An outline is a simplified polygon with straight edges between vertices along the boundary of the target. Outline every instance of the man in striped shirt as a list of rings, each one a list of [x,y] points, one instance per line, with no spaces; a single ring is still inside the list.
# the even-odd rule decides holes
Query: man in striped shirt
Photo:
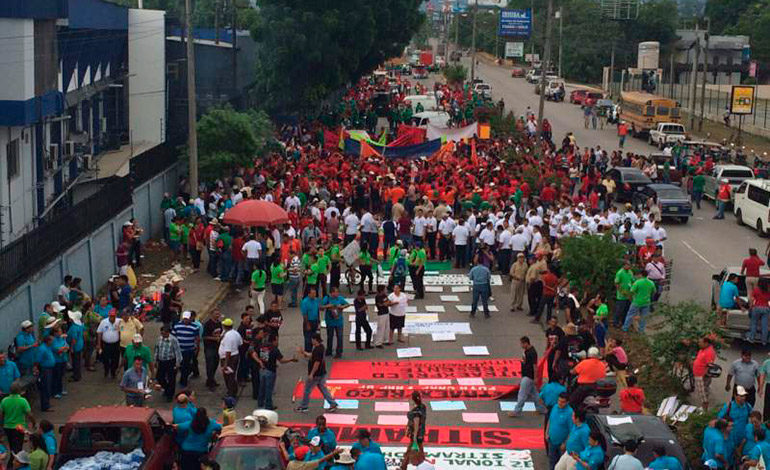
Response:
[[[192,315],[190,311],[184,311],[182,314],[182,321],[173,326],[172,334],[177,338],[182,355],[182,361],[180,375],[180,387],[186,387],[188,383],[188,378],[192,370],[192,364],[194,357],[198,354],[200,338],[199,329],[196,325],[192,323]]]

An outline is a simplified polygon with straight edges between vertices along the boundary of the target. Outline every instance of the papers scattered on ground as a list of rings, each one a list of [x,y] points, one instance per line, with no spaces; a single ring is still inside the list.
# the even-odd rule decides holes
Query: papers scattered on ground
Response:
[[[455,295],[440,295],[440,300],[444,302],[458,302],[460,301],[459,296]]]
[[[401,348],[397,349],[397,358],[411,358],[422,357],[422,352],[420,347],[414,347],[412,348]]]
[[[487,346],[464,346],[463,351],[466,356],[488,356],[489,352]]]
[[[437,342],[456,341],[456,337],[455,333],[432,333],[432,341]]]

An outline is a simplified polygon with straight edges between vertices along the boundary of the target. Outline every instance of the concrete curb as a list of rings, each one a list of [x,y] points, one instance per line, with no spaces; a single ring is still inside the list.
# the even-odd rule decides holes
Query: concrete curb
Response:
[[[207,301],[198,313],[198,317],[199,321],[203,322],[207,318],[209,314],[229,293],[230,289],[230,285],[226,282],[222,282],[218,287],[216,291],[208,302]]]

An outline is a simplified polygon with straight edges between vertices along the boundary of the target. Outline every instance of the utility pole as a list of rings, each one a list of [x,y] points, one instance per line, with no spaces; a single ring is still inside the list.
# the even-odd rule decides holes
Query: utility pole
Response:
[[[611,61],[609,73],[609,88],[610,96],[613,97],[614,93],[613,87],[614,81],[614,76],[615,54],[615,40],[613,36],[611,46]],[[622,81],[621,83],[621,87],[620,91],[622,92]]]
[[[551,29],[554,5],[553,4],[554,0],[548,0],[547,14],[546,19],[546,29],[544,49],[544,56],[541,70],[539,104],[537,128],[536,141],[539,141],[542,133],[545,98],[546,72],[549,66],[551,58]]]
[[[530,65],[534,67],[535,40],[533,39],[534,35],[535,24],[534,5],[534,0],[531,0],[530,18],[531,24],[531,33],[530,37],[531,49],[531,58]]]
[[[706,89],[707,78],[709,42],[710,36],[710,18],[706,17],[706,29],[705,36],[704,63],[701,88],[701,100],[699,122],[698,128],[699,132],[702,131],[704,118]]]
[[[191,20],[191,0],[185,0],[185,20],[187,43],[187,81],[188,115],[188,145],[189,167],[189,176],[190,194],[197,194],[198,190],[198,158],[196,118],[197,110],[195,78],[194,44]]]
[[[670,83],[669,98],[674,99],[674,86],[675,82],[674,59],[674,52],[672,49],[670,56],[670,66],[669,79]]]
[[[691,73],[690,81],[691,93],[689,106],[690,122],[690,129],[694,129],[695,125],[695,104],[697,96],[697,72],[699,59],[700,45],[700,40],[698,36],[699,30],[698,25],[696,22],[695,37],[695,41],[694,45],[695,49]]]
[[[556,14],[559,19],[559,52],[558,73],[559,77],[563,77],[562,70],[562,64],[563,42],[563,9],[560,5],[559,10]]]
[[[476,31],[477,21],[476,23],[477,16],[478,4],[478,0],[476,0],[474,6],[472,16],[472,32],[471,57],[472,61],[471,66],[471,83],[475,78],[476,51]]]
[[[215,0],[215,16],[214,20],[215,28],[215,44],[219,44],[220,38],[220,30],[219,32],[220,27],[219,23],[220,17],[219,18],[220,13],[219,6],[219,0]]]
[[[232,69],[232,73],[233,87],[234,95],[237,95],[238,84],[237,83],[237,15],[236,0],[231,0],[232,7],[231,11],[232,17],[232,63],[233,61]]]

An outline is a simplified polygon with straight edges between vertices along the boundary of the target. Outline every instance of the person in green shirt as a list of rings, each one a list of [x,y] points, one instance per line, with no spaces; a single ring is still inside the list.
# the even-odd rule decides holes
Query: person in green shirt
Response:
[[[178,259],[181,246],[181,235],[180,218],[174,218],[169,225],[169,247],[174,254],[174,260]]]
[[[630,288],[633,298],[623,326],[623,331],[628,331],[636,316],[640,316],[638,332],[644,333],[647,315],[650,311],[652,302],[652,296],[656,292],[657,287],[654,282],[645,276],[640,272],[636,272],[636,280]]]
[[[631,296],[630,289],[634,279],[633,273],[631,270],[631,264],[630,260],[626,259],[621,269],[617,271],[614,281],[616,288],[616,300],[614,308],[613,325],[615,328],[619,328],[623,322],[630,305]]]
[[[142,359],[144,368],[149,369],[149,377],[155,377],[155,368],[152,358],[152,354],[149,347],[143,345],[143,337],[139,334],[134,335],[132,343],[126,347],[122,358],[124,371],[128,369],[128,367],[134,363],[134,359],[138,358]]]
[[[263,315],[265,312],[264,300],[267,275],[265,271],[259,267],[256,267],[251,276],[251,284],[249,294],[251,306],[259,309],[258,314]]]
[[[397,244],[389,248],[388,261],[392,270],[394,264],[398,258],[401,248],[402,244],[401,240],[397,240]]]
[[[284,287],[284,284],[286,280],[286,271],[283,265],[283,263],[276,259],[273,263],[270,269],[271,273],[271,289],[274,296],[274,300],[278,303],[279,308],[281,307]]]
[[[222,226],[221,230],[216,242],[218,254],[219,254],[218,260],[219,276],[214,280],[229,281],[229,279],[232,263],[232,253],[231,249],[232,241],[232,236],[230,235],[228,226]]]
[[[180,240],[182,256],[183,260],[186,260],[188,256],[188,243],[190,230],[192,229],[192,223],[188,220],[184,220],[180,227],[181,229],[181,235]]]
[[[409,272],[415,292],[415,299],[420,299],[424,298],[424,279],[425,265],[427,258],[427,254],[422,243],[418,241],[415,247],[410,252],[408,260]]]
[[[49,467],[49,456],[46,450],[46,446],[43,438],[41,434],[35,433],[30,435],[30,441],[33,450],[28,454],[29,466],[29,470],[47,470]]]
[[[329,251],[330,265],[330,278],[329,287],[340,287],[341,267],[340,269],[341,256],[339,244],[335,242],[331,247]]]
[[[24,431],[27,427],[28,420],[34,428],[36,424],[35,419],[31,412],[31,408],[27,399],[21,396],[22,389],[20,384],[13,382],[10,387],[10,394],[0,401],[0,409],[3,415],[3,427],[9,442],[10,447],[13,452],[18,452],[22,450],[25,436]]]
[[[331,260],[329,256],[325,254],[324,250],[322,247],[318,249],[317,256],[317,262],[319,265],[319,269],[320,269],[318,281],[319,290],[318,292],[322,295],[326,295],[327,291],[327,275],[331,268]]]
[[[361,246],[361,251],[359,255],[359,268],[361,273],[360,290],[364,289],[365,280],[368,278],[368,291],[370,295],[373,294],[373,282],[374,280],[372,271],[373,261],[371,254],[369,253],[367,244],[363,243]]]
[[[697,209],[701,210],[701,202],[703,195],[705,183],[705,176],[701,173],[696,173],[692,180],[692,198],[696,205]]]
[[[321,268],[317,261],[315,261],[307,268],[305,272],[306,276],[306,283],[303,295],[303,297],[306,297],[311,287],[317,289],[318,281],[319,274],[321,273]]]

